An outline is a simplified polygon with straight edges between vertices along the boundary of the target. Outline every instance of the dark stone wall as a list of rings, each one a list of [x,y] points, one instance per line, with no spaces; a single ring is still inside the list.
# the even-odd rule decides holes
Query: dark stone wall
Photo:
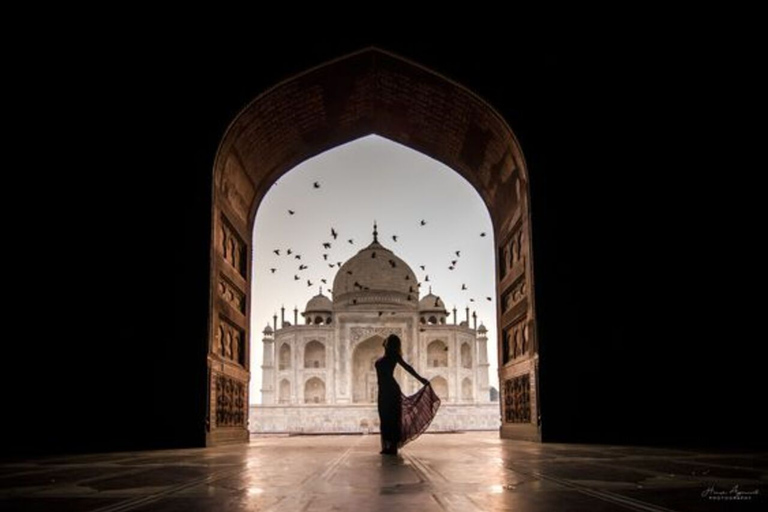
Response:
[[[760,360],[752,355],[761,338],[750,322],[759,312],[745,294],[753,287],[751,240],[759,235],[749,220],[757,217],[746,170],[753,167],[737,140],[729,106],[743,102],[732,85],[740,67],[722,60],[712,63],[714,54],[706,45],[682,54],[678,47],[613,40],[611,44],[557,43],[547,39],[511,42],[498,38],[470,43],[413,44],[380,40],[309,44],[292,49],[262,44],[207,47],[162,45],[143,48],[108,43],[108,57],[88,46],[48,47],[37,60],[12,62],[22,80],[8,95],[11,121],[17,128],[8,143],[6,251],[12,258],[7,289],[12,305],[6,321],[2,450],[11,453],[43,453],[202,445],[204,438],[211,172],[219,141],[231,120],[253,97],[284,78],[372,43],[429,67],[473,90],[503,114],[520,141],[530,174],[535,282],[540,346],[543,429],[546,440],[652,444],[761,445],[765,424],[758,414]]]

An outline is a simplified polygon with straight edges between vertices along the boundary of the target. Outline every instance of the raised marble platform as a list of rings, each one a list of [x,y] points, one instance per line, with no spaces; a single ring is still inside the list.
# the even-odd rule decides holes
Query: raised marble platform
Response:
[[[379,420],[376,405],[372,404],[356,405],[319,405],[309,404],[301,407],[274,405],[251,405],[249,416],[249,430],[253,433],[377,433],[379,429]],[[444,432],[482,430],[498,430],[500,426],[500,411],[498,402],[483,404],[442,404],[427,432]]]

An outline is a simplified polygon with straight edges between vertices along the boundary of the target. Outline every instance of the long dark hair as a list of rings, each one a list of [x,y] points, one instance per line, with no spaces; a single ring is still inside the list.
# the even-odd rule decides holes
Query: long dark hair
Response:
[[[402,355],[401,341],[399,337],[394,334],[390,334],[384,342],[385,352],[385,356],[391,357],[400,356]]]

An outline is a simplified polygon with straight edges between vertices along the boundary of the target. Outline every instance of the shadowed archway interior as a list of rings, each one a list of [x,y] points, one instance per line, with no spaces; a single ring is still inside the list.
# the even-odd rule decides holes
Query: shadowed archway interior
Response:
[[[462,175],[479,193],[490,213],[496,250],[499,357],[501,396],[502,437],[540,439],[540,398],[537,392],[539,353],[536,334],[528,176],[522,152],[509,126],[493,108],[467,89],[427,69],[392,54],[372,48],[335,60],[285,81],[263,93],[238,114],[223,137],[214,163],[211,262],[206,437],[208,445],[248,440],[247,417],[235,408],[247,406],[251,334],[249,330],[252,234],[254,218],[260,202],[275,181],[299,163],[336,146],[369,134],[378,134],[438,160]]]

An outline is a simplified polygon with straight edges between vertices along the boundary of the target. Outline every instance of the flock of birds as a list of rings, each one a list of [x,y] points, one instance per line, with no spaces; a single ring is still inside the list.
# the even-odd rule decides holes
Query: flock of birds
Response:
[[[340,236],[335,227],[331,226],[329,231],[331,239],[322,243],[323,250],[322,255],[323,261],[321,265],[330,269],[341,268],[343,262],[331,257],[331,252]],[[293,273],[293,281],[299,281],[303,279],[299,274],[309,269],[309,265],[302,262],[302,255],[294,252],[292,248],[277,248],[272,251],[277,257],[296,259],[300,262]],[[453,271],[457,268],[461,255],[461,250],[457,250],[450,256],[448,270]],[[327,285],[328,280],[324,278],[317,279],[306,278],[306,283],[308,287],[321,283]],[[269,269],[272,274],[276,274],[287,266],[287,262],[280,266],[274,266]],[[360,290],[369,288],[355,280],[354,286]],[[423,228],[428,224],[427,220],[421,219],[418,225]],[[287,212],[289,216],[295,216],[297,211],[289,208]],[[347,238],[346,243],[350,245],[355,245],[354,238]],[[393,242],[398,243],[398,235],[394,234],[390,236]],[[313,189],[321,189],[320,183],[316,181],[313,184]],[[469,288],[462,282],[461,291],[466,292]],[[426,272],[426,265],[418,265],[422,272]],[[423,281],[430,282],[429,274],[425,274]],[[392,267],[396,267],[395,261],[390,259],[389,262]],[[416,289],[421,288],[421,282],[415,282]],[[329,294],[333,294],[332,288],[325,288]],[[480,232],[479,237],[486,237],[486,232]],[[469,302],[475,302],[475,297],[468,297]],[[492,297],[486,296],[486,301],[492,301]],[[376,252],[372,251],[372,257],[376,258]],[[409,280],[410,276],[406,274],[405,279]],[[413,285],[409,289],[414,292]],[[348,269],[347,274],[353,274]]]

